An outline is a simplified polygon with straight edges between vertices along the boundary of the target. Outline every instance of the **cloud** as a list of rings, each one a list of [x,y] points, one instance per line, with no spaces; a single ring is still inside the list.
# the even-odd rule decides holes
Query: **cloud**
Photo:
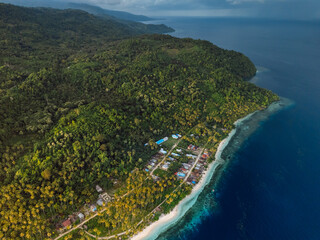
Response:
[[[320,19],[320,0],[52,0],[52,1],[85,3],[102,7],[107,9],[127,11],[137,14],[141,14],[151,16],[172,16],[176,15],[183,16],[232,16],[236,17],[240,16],[247,17],[263,18],[282,19],[298,19],[303,20],[316,19]],[[8,2],[12,1],[19,2],[24,5],[28,2],[52,2],[47,0],[0,0],[4,2]]]
[[[205,10],[201,9],[202,10],[192,9],[194,10],[191,9],[187,10],[165,10],[155,11],[153,12],[153,16],[160,16],[158,17],[165,16],[169,17],[172,16],[180,16],[185,17],[183,16],[196,17],[200,16],[205,17],[243,17],[247,16],[247,11],[242,9],[209,9]]]
[[[133,13],[153,16],[157,15],[168,16],[178,15],[191,16],[237,16],[257,17],[282,19],[307,19],[320,18],[320,0],[67,0],[69,1],[82,2],[97,5],[109,9],[129,11]]]
[[[263,3],[266,1],[262,0],[226,0],[227,2],[232,4],[235,5],[245,3]]]
[[[83,1],[81,2],[88,3],[93,2],[94,5],[112,5],[110,6],[116,5],[120,5],[122,2],[122,0],[106,0],[102,1]]]

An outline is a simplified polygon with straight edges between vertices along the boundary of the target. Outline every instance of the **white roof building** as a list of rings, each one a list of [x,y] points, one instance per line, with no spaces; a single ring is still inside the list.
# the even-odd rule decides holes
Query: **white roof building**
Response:
[[[96,185],[96,191],[99,193],[103,191],[103,189],[98,185]]]
[[[162,147],[159,152],[163,154],[167,154],[167,150],[166,152]]]
[[[97,205],[102,206],[103,206],[103,201],[104,200],[100,199],[97,201]]]
[[[180,138],[176,135],[172,135],[172,138],[176,139]]]
[[[167,170],[169,167],[169,165],[168,164],[164,164],[162,167],[163,170]]]
[[[83,220],[85,218],[84,214],[80,213],[79,212],[78,216],[80,220]]]

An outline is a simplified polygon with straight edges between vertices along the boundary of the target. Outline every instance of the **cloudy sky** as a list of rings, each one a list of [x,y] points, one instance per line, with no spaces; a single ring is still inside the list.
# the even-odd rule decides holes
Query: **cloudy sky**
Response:
[[[55,1],[86,3],[100,6],[104,8],[118,10],[128,11],[133,13],[151,16],[236,16],[256,17],[286,19],[320,19],[320,0],[57,0]],[[33,0],[20,0],[24,3]],[[47,1],[45,0],[35,0],[38,1]]]
[[[136,13],[150,15],[163,15],[161,16],[176,15],[211,16],[246,16],[259,17],[282,18],[301,19],[320,18],[320,0],[73,0],[73,1],[93,4],[112,9],[130,11]]]

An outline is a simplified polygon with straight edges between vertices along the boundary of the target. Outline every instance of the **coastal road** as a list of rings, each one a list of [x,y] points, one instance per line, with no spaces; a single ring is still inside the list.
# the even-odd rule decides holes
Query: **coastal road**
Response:
[[[205,148],[203,148],[200,152],[196,159],[196,160],[191,169],[188,173],[186,177],[184,178],[183,183],[184,183],[186,182],[188,178],[191,174],[193,170],[197,164],[201,157]]]
[[[57,240],[65,236],[75,230],[81,227],[83,227],[81,226],[97,216],[100,213],[104,213],[102,212],[106,211],[106,208],[101,211],[96,213],[89,218],[82,222],[78,225],[74,227],[62,234],[55,238],[53,239],[56,240]]]
[[[187,175],[183,181],[175,190],[170,193],[169,197],[165,199],[149,213],[145,218],[146,218],[153,213],[156,209],[160,207],[169,199],[171,195],[177,191],[187,180],[190,175],[198,162],[201,157],[202,154],[205,148],[203,148],[199,154],[195,162]],[[142,221],[141,220],[137,226],[141,224],[143,220]]]
[[[172,192],[171,192],[169,197],[165,199],[148,214],[145,218],[149,217],[156,209],[160,207],[170,198],[171,194],[175,193],[187,180],[190,175],[200,159],[205,148],[203,148],[200,152],[196,159],[196,160],[186,177],[184,179],[182,183]],[[86,233],[90,236],[96,239],[102,239],[106,240],[111,239],[117,236],[121,236],[131,231],[131,229],[130,229],[125,232],[119,233],[120,234],[104,237],[99,237],[92,234],[86,231],[84,232]],[[164,159],[169,155],[170,155],[174,148],[178,145],[180,141],[174,145],[170,151],[164,158]],[[136,226],[136,227],[140,225],[143,221],[142,219]],[[161,164],[160,162],[158,165]]]
[[[151,211],[151,213],[148,213],[150,214],[146,216],[150,216],[149,215],[155,210],[158,208],[167,201],[170,197],[170,195],[177,191],[178,189],[179,188],[186,182],[188,177],[189,177],[193,170],[196,165],[201,157],[202,154],[204,150],[204,147],[199,154],[195,162],[187,175],[183,181],[175,190],[170,193],[169,197],[164,200],[155,208]]]
[[[83,227],[81,226],[97,216],[100,213],[104,213],[102,212],[106,211],[106,208],[104,209],[98,213],[98,212],[93,215],[89,218],[84,221],[78,225],[72,228],[64,233],[53,239],[53,240],[57,240],[65,236],[75,230],[81,227]],[[182,139],[181,137],[173,146],[166,156],[163,159],[150,173],[152,177],[153,172],[164,162],[164,161],[172,152],[175,149]],[[122,196],[121,195],[120,199],[130,194],[136,188],[134,188]],[[91,233],[85,232],[92,237],[95,235],[89,234]],[[108,238],[97,238],[100,239],[110,239]],[[110,236],[110,238],[116,237],[114,236]],[[123,235],[126,233],[124,232],[122,235]],[[146,178],[146,179],[147,180],[149,177]],[[138,226],[141,222],[137,225]]]
[[[75,230],[82,227],[83,225],[100,214],[106,211],[106,207],[99,212],[96,213],[89,218],[82,222],[76,226],[67,231],[52,240],[57,240],[65,236]],[[120,199],[126,196],[132,192],[135,188],[134,188],[122,196],[121,195]],[[123,233],[118,234],[118,236],[123,235],[127,232],[123,232]],[[93,236],[95,235],[89,234],[91,233],[86,232],[88,235]],[[110,239],[108,238],[100,238],[103,239]],[[113,236],[109,238],[112,238],[116,236]],[[150,177],[145,178],[147,179]],[[137,225],[138,226],[141,222]],[[139,186],[141,186],[140,184]]]
[[[82,227],[82,225],[86,223],[97,216],[100,213],[104,213],[102,212],[106,211],[106,208],[101,211],[96,213],[89,218],[84,221],[78,225],[72,228],[66,232],[53,239],[53,240],[57,240],[65,236],[75,230]],[[151,177],[153,173],[157,168],[158,168],[173,151],[178,145],[181,142],[182,138],[180,138],[172,147],[170,150],[160,163],[156,165],[156,166],[150,173]],[[187,176],[184,180],[172,193],[176,191],[186,180],[189,176],[200,158],[203,150],[202,150],[197,159],[191,170]],[[122,198],[126,196],[132,192],[135,188],[134,188],[119,198]],[[98,239],[109,239],[114,237],[116,236],[109,236],[109,237],[102,238],[104,237],[98,237]],[[158,207],[162,205],[167,199],[165,199]],[[137,225],[137,226],[141,224],[143,221],[142,219]],[[92,237],[95,235],[89,234],[91,233],[85,232]],[[127,232],[123,232],[123,233],[118,234],[118,237],[120,234],[123,235]],[[148,178],[147,176],[146,180]],[[153,211],[150,213],[151,214]]]
[[[106,211],[106,208],[105,208],[99,212],[96,213],[89,218],[82,222],[78,225],[72,228],[66,232],[53,239],[53,240],[57,240],[65,236],[75,230],[82,227],[83,225],[100,214]],[[127,193],[120,197],[120,199],[126,196],[131,193],[134,189],[131,190],[131,191]],[[96,238],[97,237],[91,234],[86,231],[85,232],[92,237]],[[127,232],[124,232],[117,235],[118,236],[123,235]],[[112,236],[110,236],[110,238],[114,238],[116,236],[114,235]],[[100,239],[110,239],[108,238],[97,238]]]

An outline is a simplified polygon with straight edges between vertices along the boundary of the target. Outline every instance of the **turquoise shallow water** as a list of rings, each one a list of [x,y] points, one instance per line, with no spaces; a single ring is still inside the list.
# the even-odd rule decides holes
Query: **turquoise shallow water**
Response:
[[[224,48],[240,51],[249,56],[258,67],[259,72],[253,82],[259,86],[270,89],[280,95],[292,99],[295,105],[280,112],[260,123],[259,127],[242,145],[232,156],[228,167],[223,171],[219,182],[215,185],[214,181],[206,187],[194,205],[180,221],[160,235],[158,239],[285,239],[320,239],[320,190],[319,185],[320,179],[320,33],[319,22],[299,22],[255,21],[246,19],[168,18],[162,22],[178,30],[171,35],[179,37],[189,37],[208,40]],[[215,194],[211,191],[214,186]]]

